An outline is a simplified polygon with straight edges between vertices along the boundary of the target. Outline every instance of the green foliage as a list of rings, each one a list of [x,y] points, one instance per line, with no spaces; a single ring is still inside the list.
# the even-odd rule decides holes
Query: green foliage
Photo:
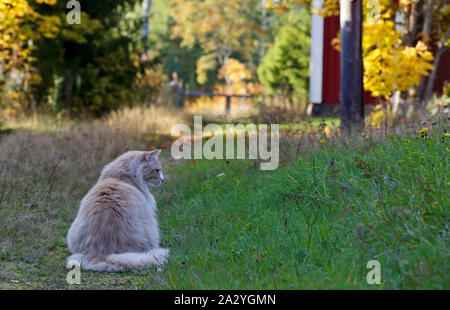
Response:
[[[79,108],[86,107],[91,111],[98,115],[117,108],[124,104],[133,102],[134,85],[133,81],[138,71],[136,66],[132,62],[129,52],[124,46],[124,42],[117,41],[112,43],[105,49],[100,50],[93,60],[80,70],[81,82],[78,95],[74,104],[74,108]]]
[[[64,109],[77,113],[84,111],[90,111],[98,115],[113,109],[126,102],[132,101],[133,85],[139,71],[140,29],[142,22],[137,0],[118,1],[114,0],[106,1],[81,1],[82,16],[81,25],[68,25],[65,21],[65,3],[60,2],[53,8],[45,8],[49,14],[60,15],[69,30],[59,32],[56,37],[50,40],[37,40],[36,60],[34,64],[40,72],[43,82],[35,87],[38,103],[45,104],[48,95],[56,90],[57,94],[52,108],[55,112]],[[63,83],[57,83],[61,78]]]
[[[197,77],[197,81],[200,85],[205,84],[208,80],[208,72],[217,68],[217,62],[216,58],[214,54],[208,54],[200,57],[197,61],[196,68]]]
[[[258,69],[258,74],[260,79],[269,90],[272,93],[282,92],[291,96],[306,97],[308,91],[309,79],[310,27],[310,15],[307,10],[303,9],[297,12],[293,11],[284,16],[285,22],[276,35],[274,44],[268,51],[263,62]]]
[[[197,43],[191,47],[180,46],[181,39],[177,38],[171,38],[172,33],[172,29],[175,23],[171,15],[171,11],[174,7],[168,0],[153,0],[149,20],[149,29],[148,48],[147,53],[152,63],[161,63],[164,72],[167,76],[171,76],[173,72],[177,72],[186,87],[190,89],[197,89],[199,86],[196,79],[196,66],[197,60],[205,53]],[[206,83],[205,87],[211,87],[215,84],[213,80],[211,85]]]
[[[261,2],[238,0],[233,1],[221,0],[171,0],[172,8],[171,12],[174,23],[172,30],[172,39],[181,38],[180,47],[186,47],[193,48],[196,44],[202,49],[203,53],[197,63],[199,67],[195,70],[199,73],[198,80],[205,84],[210,76],[210,72],[227,64],[229,59],[233,57],[243,62],[249,61],[255,63],[256,57],[255,50],[258,51],[263,32],[262,10]],[[229,76],[223,77],[230,88]],[[215,64],[211,60],[211,55],[216,58]]]

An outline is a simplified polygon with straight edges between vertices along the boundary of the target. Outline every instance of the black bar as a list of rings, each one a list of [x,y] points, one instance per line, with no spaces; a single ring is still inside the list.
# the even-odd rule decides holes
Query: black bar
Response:
[[[349,290],[311,291],[257,291],[247,290],[219,291],[215,290],[197,291],[193,290],[181,291],[162,291],[158,290],[146,291],[79,291],[72,290],[68,291],[0,291],[0,297],[4,303],[8,298],[17,308],[24,304],[33,306],[43,299],[48,299],[40,303],[43,305],[50,304],[60,305],[62,309],[68,303],[80,304],[80,300],[85,300],[89,298],[100,300],[102,304],[110,303],[116,305],[122,303],[129,308],[131,303],[148,303],[148,309],[153,309],[159,306],[174,308],[183,308],[192,306],[196,309],[205,309],[217,307],[223,309],[223,305],[247,307],[252,306],[282,309],[297,308],[301,309],[318,308],[323,305],[328,305],[330,309],[342,307],[346,308],[354,306],[363,309],[369,304],[373,307],[379,308],[396,301],[400,303],[403,309],[426,300],[430,303],[440,304],[439,299],[444,303],[444,298],[448,297],[448,291],[391,291],[377,290],[372,290],[353,291]],[[194,303],[193,296],[197,302],[201,298],[208,301],[202,303],[198,302]],[[315,307],[307,307],[312,303]]]

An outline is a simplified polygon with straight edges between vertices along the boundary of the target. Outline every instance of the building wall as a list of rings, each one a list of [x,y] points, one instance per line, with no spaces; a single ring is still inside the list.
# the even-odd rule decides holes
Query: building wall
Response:
[[[332,104],[340,104],[340,54],[332,45],[332,40],[337,37],[340,30],[340,16],[332,16],[324,19],[324,33],[323,75],[323,84],[322,93],[323,103]],[[369,91],[364,93],[364,104],[373,104],[377,102],[377,98],[371,96]]]
[[[436,74],[436,78],[433,87],[433,91],[437,93],[442,94],[443,88],[445,84],[446,83],[450,83],[450,49],[448,49],[441,57],[438,68]]]

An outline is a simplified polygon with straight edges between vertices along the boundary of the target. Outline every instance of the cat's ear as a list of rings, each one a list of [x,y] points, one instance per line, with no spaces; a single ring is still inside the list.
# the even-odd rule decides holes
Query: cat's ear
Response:
[[[146,154],[145,157],[146,162],[150,165],[154,163],[155,159],[158,158],[158,157],[161,152],[161,150],[155,150]]]
[[[158,158],[161,152],[161,150],[159,149],[153,151],[152,152],[151,150],[150,155],[154,156],[154,158]]]

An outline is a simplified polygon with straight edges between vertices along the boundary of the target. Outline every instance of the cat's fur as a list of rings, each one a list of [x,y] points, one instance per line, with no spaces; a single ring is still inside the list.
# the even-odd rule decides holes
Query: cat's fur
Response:
[[[158,223],[156,215],[156,202],[148,187],[149,185],[155,187],[160,185],[164,179],[158,157],[160,150],[149,152],[130,151],[122,155],[112,162],[105,166],[97,183],[82,200],[78,213],[68,232],[67,240],[69,249],[72,255],[67,259],[80,261],[82,269],[111,272],[115,272],[130,269],[143,269],[152,265],[163,265],[167,260],[169,251],[159,247],[160,237]]]

